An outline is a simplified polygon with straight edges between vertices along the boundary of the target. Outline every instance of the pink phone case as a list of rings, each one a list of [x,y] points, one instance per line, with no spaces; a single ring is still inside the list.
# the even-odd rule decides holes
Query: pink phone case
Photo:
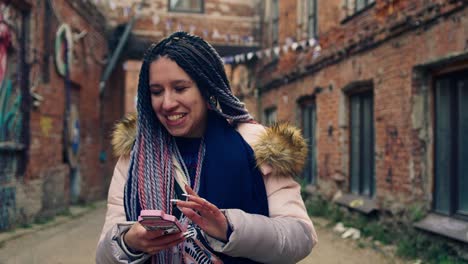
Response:
[[[163,230],[165,234],[171,234],[185,231],[184,229],[177,219],[172,215],[166,214],[162,211],[158,210],[141,210],[138,220],[147,230]]]

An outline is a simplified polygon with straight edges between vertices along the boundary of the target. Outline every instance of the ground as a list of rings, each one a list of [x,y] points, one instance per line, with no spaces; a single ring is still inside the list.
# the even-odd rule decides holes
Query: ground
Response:
[[[36,263],[59,264],[63,263],[70,264],[94,263],[96,245],[102,228],[106,208],[104,202],[99,202],[94,207],[82,208],[76,214],[76,210],[72,210],[71,216],[59,218],[45,225],[36,226],[25,229],[18,229],[13,232],[0,233],[0,264],[17,264]],[[343,263],[350,264],[357,263],[361,264],[372,263],[404,263],[400,260],[395,258],[387,253],[385,254],[368,247],[358,247],[359,243],[355,241],[342,239],[327,226],[325,219],[314,219],[319,238],[319,243],[308,257],[299,264],[323,263]]]

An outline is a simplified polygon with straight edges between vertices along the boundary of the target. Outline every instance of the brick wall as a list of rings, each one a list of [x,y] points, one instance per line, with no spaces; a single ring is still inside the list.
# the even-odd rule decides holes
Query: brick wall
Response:
[[[336,175],[342,175],[346,180],[340,188],[347,192],[349,185],[349,96],[342,89],[358,81],[369,81],[373,84],[374,106],[376,194],[383,205],[390,201],[392,207],[401,208],[408,202],[422,201],[429,207],[432,190],[432,110],[431,93],[421,88],[420,82],[430,83],[430,75],[420,73],[417,66],[439,61],[450,61],[450,57],[460,57],[466,53],[468,35],[465,29],[468,25],[468,8],[461,2],[432,1],[428,4],[421,1],[393,1],[389,5],[380,0],[373,6],[359,14],[344,21],[344,16],[337,11],[336,2],[320,1],[319,12],[319,21],[335,21],[328,24],[323,22],[319,23],[321,54],[317,59],[312,59],[312,50],[308,49],[295,53],[282,54],[276,64],[272,59],[259,61],[257,74],[261,97],[261,111],[273,106],[277,107],[279,120],[293,121],[300,126],[297,100],[305,96],[314,96],[317,108],[317,143],[318,185],[322,192],[333,195],[339,187],[333,180]],[[284,36],[291,32],[279,32]],[[344,22],[339,26],[336,21]],[[290,11],[295,8],[288,5]]]
[[[149,39],[155,42],[175,31],[182,30],[193,33],[202,37],[216,48],[219,46],[228,46],[236,48],[253,46],[258,44],[260,39],[259,19],[259,1],[235,0],[237,1],[217,0],[205,1],[205,8],[204,13],[200,14],[196,13],[172,12],[168,12],[167,0],[156,0],[149,3],[143,7],[140,15],[131,33],[144,39]],[[124,70],[125,81],[126,85],[125,100],[125,112],[135,112],[135,100],[137,92],[139,71],[141,66],[141,62],[134,60],[128,60],[121,66]],[[132,0],[118,1],[111,12],[108,8],[106,15],[111,26],[127,22],[140,1]],[[128,15],[124,15],[126,9],[131,11]],[[246,39],[250,36],[251,40]]]
[[[32,221],[36,217],[53,215],[70,204],[70,168],[64,157],[64,128],[66,88],[64,80],[57,72],[54,62],[54,46],[55,34],[60,24],[65,23],[70,25],[75,36],[82,32],[82,37],[73,42],[74,59],[71,64],[70,80],[70,94],[71,102],[77,105],[79,115],[80,125],[79,177],[77,183],[79,194],[78,200],[86,201],[104,198],[107,190],[108,180],[112,171],[102,160],[102,150],[108,149],[108,139],[102,112],[115,113],[124,106],[118,100],[119,93],[114,97],[107,97],[108,101],[104,105],[100,99],[98,85],[104,66],[103,60],[107,53],[107,42],[104,32],[104,17],[88,2],[70,0],[64,1],[53,0],[46,15],[46,1],[31,1],[27,7],[30,13],[27,57],[31,65],[28,81],[30,90],[44,99],[35,106],[30,105],[29,136],[29,146],[27,155],[26,172],[15,179],[17,219],[21,222]],[[111,119],[116,119],[115,114]]]
[[[242,39],[245,36],[255,36],[254,42],[258,42],[258,25],[259,19],[257,6],[260,1],[235,0],[237,1],[215,0],[204,1],[204,13],[168,12],[168,0],[156,0],[147,2],[143,7],[139,17],[134,27],[133,34],[150,39],[155,41],[175,31],[182,30],[193,33],[200,36],[214,44],[245,45],[255,44]],[[140,1],[134,0],[117,1],[114,7],[103,7],[108,18],[109,24],[113,26],[127,22],[134,13]]]

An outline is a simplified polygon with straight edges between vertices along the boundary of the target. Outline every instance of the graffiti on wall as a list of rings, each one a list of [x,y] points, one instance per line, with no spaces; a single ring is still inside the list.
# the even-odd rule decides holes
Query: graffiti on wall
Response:
[[[21,115],[20,111],[21,97],[20,88],[18,84],[19,60],[19,38],[18,33],[21,32],[21,15],[17,10],[3,3],[0,6],[0,92],[0,142],[9,141],[18,142],[21,128]]]
[[[20,42],[21,33],[23,29],[22,24],[23,18],[21,12],[10,5],[11,4],[0,3],[0,230],[6,229],[10,228],[15,221],[16,215],[16,188],[13,181],[17,171],[17,164],[21,153],[18,147],[22,141],[20,137],[22,125],[21,102],[22,102],[20,82],[20,74],[22,70],[20,61],[21,57],[20,54],[22,46]]]

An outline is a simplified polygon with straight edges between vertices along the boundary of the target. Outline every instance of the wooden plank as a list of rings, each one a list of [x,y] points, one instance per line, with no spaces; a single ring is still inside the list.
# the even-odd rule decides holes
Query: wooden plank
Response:
[[[451,139],[452,137],[451,104],[452,92],[450,88],[450,79],[440,79],[436,81],[435,120],[436,125],[435,132],[435,184],[434,188],[435,192],[434,197],[434,211],[445,214],[450,214],[451,180],[452,173],[451,166],[453,158],[452,152],[453,148]]]
[[[362,115],[362,133],[363,137],[361,138],[362,142],[362,151],[361,149],[362,157],[362,190],[361,194],[372,198],[373,193],[374,171],[373,166],[374,168],[373,141],[373,102],[372,93],[369,93],[363,96]]]
[[[314,103],[311,107],[311,116],[310,114],[311,122],[310,130],[311,140],[310,148],[311,158],[310,162],[311,166],[311,181],[309,181],[313,184],[317,184],[317,173],[316,152],[316,106]]]
[[[457,164],[458,170],[457,174],[458,178],[458,194],[457,213],[462,214],[468,216],[468,79],[463,79],[458,82],[458,142],[458,160]]]
[[[307,105],[302,108],[302,121],[304,138],[305,138],[307,142],[308,148],[310,148],[311,141],[310,128],[310,113],[309,108]],[[310,153],[308,153],[304,170],[303,172],[304,178],[307,182],[308,183],[310,183],[311,172],[310,167],[311,169],[310,158]]]
[[[356,95],[350,97],[350,113],[351,111],[350,130],[351,135],[350,142],[350,192],[356,194],[360,194],[360,186],[361,170],[360,166],[361,162],[360,152],[361,124],[361,108],[360,97]]]

